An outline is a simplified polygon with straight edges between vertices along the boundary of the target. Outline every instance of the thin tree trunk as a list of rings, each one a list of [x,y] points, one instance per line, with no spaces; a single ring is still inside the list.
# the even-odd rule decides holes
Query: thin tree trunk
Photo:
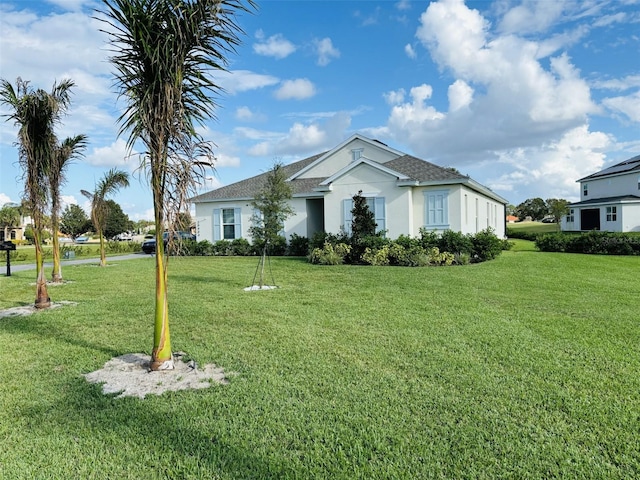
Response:
[[[261,263],[262,263],[261,268],[259,283],[260,288],[262,288],[264,284],[264,273],[266,257],[267,246],[267,242],[266,241],[263,249]]]
[[[59,245],[58,232],[54,225],[53,231],[52,242],[53,263],[52,278],[52,282],[56,283],[60,283],[63,281],[61,269],[60,250]],[[55,226],[55,219],[54,224]]]
[[[156,289],[155,310],[154,333],[154,347],[152,352],[151,371],[174,369],[174,364],[170,340],[167,286],[167,267],[164,249],[164,244],[161,229],[156,229]]]
[[[100,266],[104,267],[105,265],[106,267],[106,257],[105,248],[104,237],[102,233],[102,232],[99,233],[100,247]]]
[[[47,283],[44,271],[44,259],[41,241],[41,228],[38,221],[34,217],[34,237],[37,275],[36,284],[36,292],[35,307],[38,309],[49,308],[51,305],[51,301],[47,291]]]

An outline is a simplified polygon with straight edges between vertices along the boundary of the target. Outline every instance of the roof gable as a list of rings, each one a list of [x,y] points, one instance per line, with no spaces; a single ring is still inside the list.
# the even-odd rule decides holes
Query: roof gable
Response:
[[[354,169],[362,165],[366,165],[396,178],[399,180],[407,180],[410,178],[405,175],[389,168],[382,164],[373,161],[365,157],[362,157],[356,161],[351,163],[320,183],[319,186],[327,186],[347,174]]]
[[[396,150],[379,141],[368,138],[356,133],[332,149],[328,151],[304,168],[298,171],[288,179],[292,180],[303,176],[313,169],[329,159],[345,148],[351,143],[358,141],[369,145],[374,148],[383,150],[394,157],[402,156],[404,153]]]

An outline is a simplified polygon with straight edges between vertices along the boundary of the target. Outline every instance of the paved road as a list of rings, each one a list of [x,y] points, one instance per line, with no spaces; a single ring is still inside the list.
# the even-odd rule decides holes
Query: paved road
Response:
[[[107,256],[107,263],[115,261],[136,259],[139,258],[152,258],[152,255],[141,253],[130,254],[117,256]],[[61,262],[63,267],[66,265],[73,265],[82,264],[99,263],[99,258],[81,258],[83,259],[67,260],[62,260]],[[14,272],[30,270],[36,270],[36,264],[25,264],[15,265],[11,264],[11,272]],[[6,275],[6,260],[0,264],[0,275]],[[44,267],[45,269],[54,267],[51,262],[45,262]]]

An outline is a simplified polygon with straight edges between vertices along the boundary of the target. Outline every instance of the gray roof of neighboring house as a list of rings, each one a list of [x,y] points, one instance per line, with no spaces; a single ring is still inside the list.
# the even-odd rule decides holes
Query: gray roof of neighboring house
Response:
[[[578,202],[572,203],[568,205],[572,207],[577,206],[584,206],[601,204],[624,203],[629,203],[640,202],[640,196],[632,195],[625,195],[621,196],[616,196],[601,198],[596,198]]]
[[[457,173],[450,169],[441,167],[410,155],[404,155],[382,164],[387,168],[409,177],[417,182],[450,181],[466,181],[470,177]],[[255,198],[256,194],[262,189],[265,184],[268,172],[201,194],[190,199],[193,203],[198,203],[219,200],[246,198]],[[291,181],[293,195],[314,194],[314,189],[328,177],[322,178],[297,178]],[[327,153],[327,151],[290,164],[284,167],[286,175],[290,177]]]
[[[603,177],[610,175],[618,174],[627,173],[635,171],[640,171],[640,155],[639,155],[614,165],[606,168],[600,171],[590,175],[582,178],[578,180],[578,182],[596,178]]]

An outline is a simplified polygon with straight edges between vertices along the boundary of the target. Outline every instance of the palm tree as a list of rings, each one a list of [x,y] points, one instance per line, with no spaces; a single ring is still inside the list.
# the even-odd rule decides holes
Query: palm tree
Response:
[[[240,0],[102,0],[106,7],[105,15],[113,53],[111,60],[116,70],[116,82],[127,105],[119,120],[121,124],[120,134],[129,132],[128,146],[131,150],[137,141],[144,145],[142,161],[149,175],[153,198],[156,233],[156,288],[154,334],[151,370],[174,369],[170,340],[167,292],[167,269],[162,234],[166,220],[171,220],[176,209],[184,204],[186,190],[194,187],[195,168],[212,162],[213,157],[210,144],[202,141],[194,126],[212,117],[216,104],[211,95],[220,91],[213,78],[213,73],[225,69],[227,62],[225,55],[233,51],[239,40],[240,29],[235,20],[238,12],[247,11],[254,6],[253,0],[247,0],[247,6]]]
[[[57,141],[54,128],[70,104],[70,90],[74,83],[70,80],[55,83],[50,93],[40,89],[35,90],[29,86],[29,82],[18,78],[16,88],[9,82],[5,80],[0,81],[0,101],[13,111],[6,116],[19,126],[18,138],[19,160],[22,167],[25,181],[25,193],[27,204],[32,216],[36,259],[36,270],[37,274],[35,308],[48,308],[51,303],[48,294],[43,265],[42,236],[44,213],[47,202],[47,176],[55,150]]]
[[[60,187],[65,183],[65,170],[72,160],[78,157],[86,146],[87,137],[84,135],[79,135],[65,139],[60,145],[57,145],[48,174],[48,179],[51,201],[51,218],[53,250],[53,262],[52,281],[56,283],[62,282],[62,276],[58,236],[59,232],[60,194]]]
[[[106,201],[108,196],[117,192],[120,188],[129,186],[129,176],[127,172],[113,168],[104,174],[103,178],[96,184],[94,193],[84,190],[80,192],[91,201],[91,218],[100,242],[100,266],[106,266],[106,260],[104,236],[103,234],[108,213],[108,205]]]

